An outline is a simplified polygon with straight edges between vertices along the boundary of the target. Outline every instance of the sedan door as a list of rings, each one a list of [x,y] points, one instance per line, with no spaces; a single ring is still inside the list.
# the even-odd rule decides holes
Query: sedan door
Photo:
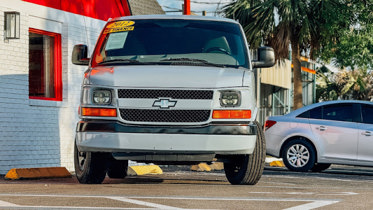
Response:
[[[372,105],[362,104],[361,111],[362,109],[362,123],[358,123],[359,131],[359,136],[358,155],[358,159],[362,164],[366,164],[373,165],[373,107]]]
[[[354,120],[354,113],[353,104],[345,103],[347,104],[337,104],[327,105],[316,108],[310,112],[310,125],[314,134],[318,139],[319,149],[318,147],[319,160],[326,160],[331,163],[343,163],[346,161],[357,161],[358,133],[358,129],[357,124]]]

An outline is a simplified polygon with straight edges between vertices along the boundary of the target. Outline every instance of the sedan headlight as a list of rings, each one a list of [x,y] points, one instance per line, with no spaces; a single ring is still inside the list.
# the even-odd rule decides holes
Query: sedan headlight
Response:
[[[220,102],[221,106],[226,107],[233,107],[240,106],[241,102],[241,95],[240,91],[221,91],[220,94],[221,92],[220,98]]]
[[[95,104],[102,105],[106,105],[111,104],[112,99],[112,95],[110,90],[94,90],[93,93],[93,103]]]

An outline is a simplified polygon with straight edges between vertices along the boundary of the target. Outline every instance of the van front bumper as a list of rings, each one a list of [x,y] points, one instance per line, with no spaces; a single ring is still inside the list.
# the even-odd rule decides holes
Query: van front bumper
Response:
[[[250,122],[244,123],[217,123],[201,126],[149,126],[129,125],[116,121],[107,121],[88,120],[77,123],[76,138],[76,143],[79,151],[86,152],[109,152],[114,153],[169,154],[251,154],[255,148],[257,130],[256,125]]]

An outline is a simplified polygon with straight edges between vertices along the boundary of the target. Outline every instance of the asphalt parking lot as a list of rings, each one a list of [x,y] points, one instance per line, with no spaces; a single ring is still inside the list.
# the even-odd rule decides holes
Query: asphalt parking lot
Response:
[[[373,209],[373,168],[338,166],[333,166],[322,173],[297,173],[288,171],[284,168],[266,167],[262,178],[258,184],[253,186],[233,186],[227,182],[223,172],[199,172],[166,170],[162,175],[154,175],[132,176],[125,179],[106,179],[102,185],[80,185],[75,178],[20,180],[8,180],[0,179],[0,209],[316,209]]]

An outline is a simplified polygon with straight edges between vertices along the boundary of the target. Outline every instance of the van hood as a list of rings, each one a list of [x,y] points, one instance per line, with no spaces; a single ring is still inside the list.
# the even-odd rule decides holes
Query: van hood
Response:
[[[84,83],[88,84],[100,86],[127,87],[156,88],[211,88],[234,87],[239,87],[243,86],[245,69],[197,66],[175,66],[153,65],[127,65],[125,66],[114,66],[96,67],[87,72],[85,78],[89,80]]]

